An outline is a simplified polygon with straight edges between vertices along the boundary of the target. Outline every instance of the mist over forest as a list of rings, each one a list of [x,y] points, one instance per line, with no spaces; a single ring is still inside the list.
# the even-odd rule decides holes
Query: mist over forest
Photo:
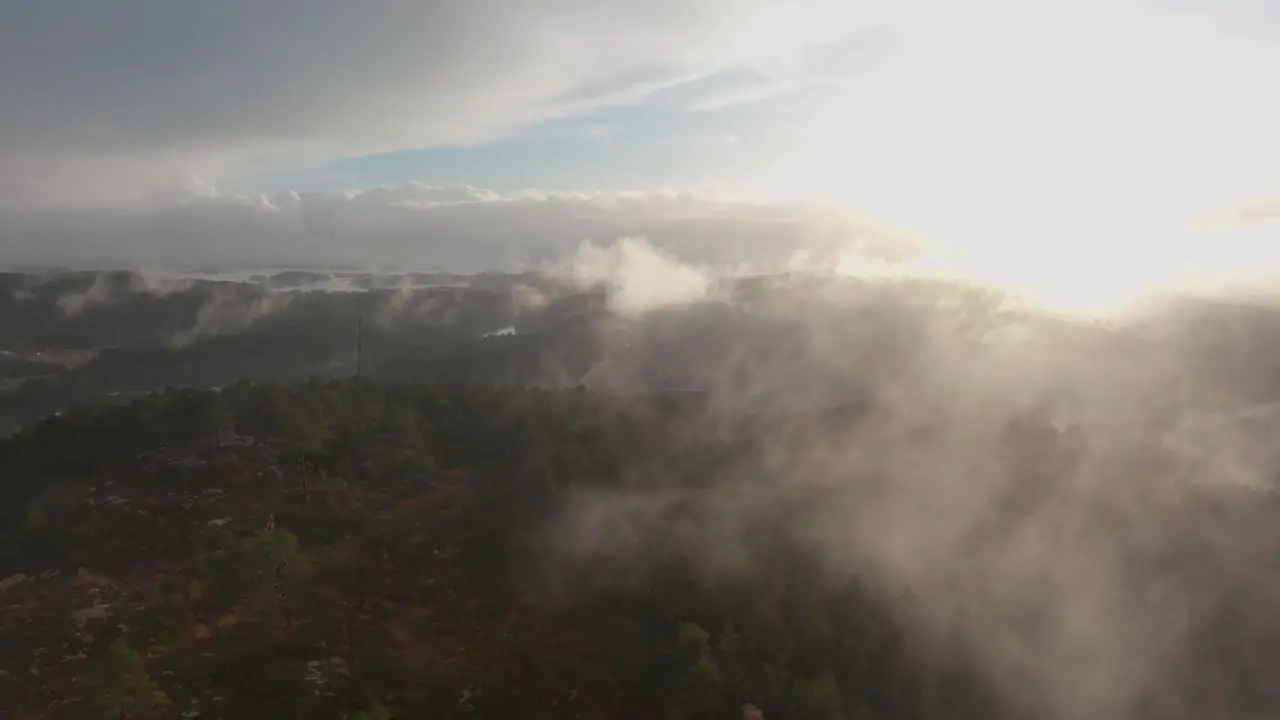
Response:
[[[355,717],[738,717],[747,702],[772,718],[1266,718],[1280,711],[1271,660],[1280,649],[1277,501],[1280,313],[1268,303],[1170,296],[1111,319],[1049,313],[995,288],[949,278],[804,272],[722,275],[677,261],[642,240],[584,247],[555,272],[493,273],[286,269],[217,274],[28,270],[0,274],[0,461],[6,505],[0,548],[4,603],[0,698],[31,718],[102,710],[163,718],[218,697],[225,717]],[[228,668],[257,662],[280,680],[240,686]]]
[[[1277,720],[1280,712],[1280,141],[1280,11],[1277,0],[868,1],[816,0],[423,0],[358,3],[305,0],[0,0],[0,720]]]

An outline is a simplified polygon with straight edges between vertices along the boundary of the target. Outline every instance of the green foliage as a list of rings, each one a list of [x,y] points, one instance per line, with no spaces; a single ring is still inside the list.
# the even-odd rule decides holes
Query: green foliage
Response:
[[[83,684],[87,691],[85,701],[87,706],[104,718],[128,718],[172,705],[171,700],[151,678],[146,669],[144,661],[128,644],[123,638],[117,638],[97,657],[93,659],[84,676]]]
[[[163,418],[168,431],[168,445],[179,448],[198,447],[209,442],[217,442],[221,434],[229,424],[229,416],[219,394],[189,389],[170,389],[165,392],[166,403],[163,409]]]
[[[26,519],[27,529],[34,530],[44,526],[47,519],[47,514],[41,504],[37,502],[32,504],[28,507]]]
[[[382,703],[377,700],[373,700],[366,708],[356,713],[353,720],[392,720],[392,714]]]
[[[286,529],[277,527],[269,530],[264,529],[258,532],[253,541],[261,565],[268,566],[274,566],[280,563],[291,560],[297,553],[299,548],[299,542],[297,537]]]
[[[816,678],[798,678],[794,680],[784,700],[786,711],[790,717],[817,720],[841,720],[844,702],[839,684],[831,672],[827,672]]]
[[[678,677],[676,691],[677,702],[683,714],[689,717],[701,717],[713,713],[719,704],[723,685],[723,680],[709,644],[710,634],[693,622],[681,622],[678,633],[678,644],[682,668]]]
[[[11,477],[36,477],[48,484],[36,495],[27,483],[0,484],[13,531],[1,552],[20,557],[46,545],[65,559],[74,548],[94,570],[116,556],[121,577],[131,574],[141,548],[167,558],[150,607],[129,622],[172,653],[155,660],[201,681],[224,699],[226,717],[334,717],[338,706],[357,708],[367,720],[391,717],[387,705],[408,717],[465,717],[457,696],[472,683],[485,689],[473,702],[476,714],[493,717],[627,717],[630,708],[663,718],[729,718],[744,701],[762,706],[771,720],[833,720],[844,717],[1001,718],[979,677],[918,651],[901,619],[859,583],[832,588],[821,567],[790,530],[804,525],[802,511],[769,506],[787,522],[755,523],[740,575],[711,582],[688,549],[697,539],[666,532],[667,527],[688,526],[690,508],[678,505],[651,526],[630,528],[637,540],[622,563],[569,564],[545,573],[547,525],[582,491],[695,489],[752,448],[742,437],[699,435],[693,412],[586,394],[457,386],[392,386],[353,381],[282,386],[240,383],[218,394],[168,390],[120,407],[86,409],[28,429],[0,444]],[[137,713],[165,701],[138,658],[122,640],[91,666],[96,708]],[[200,483],[227,483],[216,510],[148,508],[146,515],[100,508],[84,516],[84,487],[58,502],[57,488],[106,478],[141,509],[143,499],[204,497]],[[323,695],[303,675],[334,657],[345,658],[344,672],[326,676]],[[268,448],[216,447],[228,427]],[[310,484],[308,503],[295,492],[300,477]],[[214,528],[206,524],[212,513],[232,521]]]
[[[290,448],[299,453],[316,453],[322,450],[325,437],[325,429],[321,419],[312,415],[302,408],[291,408],[283,413],[278,422],[277,431],[281,440]]]

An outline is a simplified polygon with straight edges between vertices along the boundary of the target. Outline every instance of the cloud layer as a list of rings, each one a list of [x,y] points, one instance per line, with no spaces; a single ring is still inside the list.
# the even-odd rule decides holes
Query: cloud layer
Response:
[[[1009,0],[982,0],[958,10],[936,0],[871,1],[852,10],[839,0],[658,0],[606,0],[587,8],[560,0],[378,1],[358,8],[296,0],[271,3],[122,0],[108,6],[83,0],[0,2],[0,262],[440,264],[470,270],[521,266],[570,254],[580,241],[643,235],[685,262],[750,265],[815,247],[819,256],[852,239],[860,253],[875,231],[829,211],[785,203],[726,203],[700,195],[494,194],[463,187],[378,189],[355,195],[229,197],[198,183],[180,195],[156,193],[192,175],[232,183],[286,176],[311,187],[338,187],[311,183],[299,171],[363,153],[484,142],[549,118],[646,98],[665,87],[677,113],[737,104],[742,164],[699,169],[695,176],[790,197],[822,196],[866,209],[965,252],[964,273],[1002,284],[1051,285],[1043,277],[1108,286],[1107,297],[1158,281],[1217,252],[1178,234],[1187,215],[1261,191],[1280,166],[1280,104],[1266,91],[1280,74],[1277,14],[1263,0],[1041,3],[1030,9]],[[617,157],[570,149],[555,161],[581,170],[582,185],[617,187]],[[539,163],[524,156],[484,182],[538,184]],[[818,86],[824,99],[782,118],[763,106],[787,103],[786,92]],[[677,177],[700,159],[671,151],[646,177]],[[1264,237],[1231,254],[1229,265],[1268,266]],[[628,138],[667,136],[672,125],[634,120]],[[435,173],[452,184],[484,169],[464,162]],[[1237,225],[1272,213],[1266,204],[1237,212]],[[890,40],[894,56],[869,73],[871,63]],[[387,181],[374,170],[360,186]],[[1252,222],[1259,238],[1275,224]]]
[[[623,236],[642,236],[679,261],[725,270],[777,271],[797,262],[833,264],[843,253],[890,260],[904,257],[914,250],[910,240],[831,208],[799,203],[733,201],[696,193],[582,193],[529,191],[505,194],[465,186],[445,187],[409,185],[345,194],[300,194],[288,191],[273,197],[224,195],[207,185],[130,210],[37,210],[0,214],[0,263],[174,267],[198,265],[247,266],[266,264],[430,268],[467,272],[540,267],[572,255],[584,240],[607,246]]]
[[[777,0],[661,0],[645,3],[615,0],[585,5],[557,0],[456,2],[384,0],[361,6],[293,0],[269,3],[124,0],[107,5],[83,0],[57,0],[43,3],[0,2],[0,146],[4,195],[32,201],[74,183],[79,195],[107,195],[136,181],[159,181],[192,169],[209,172],[246,163],[266,164],[426,146],[477,142],[532,120],[635,97],[656,88],[829,35],[832,13],[850,14],[828,0],[782,3]]]

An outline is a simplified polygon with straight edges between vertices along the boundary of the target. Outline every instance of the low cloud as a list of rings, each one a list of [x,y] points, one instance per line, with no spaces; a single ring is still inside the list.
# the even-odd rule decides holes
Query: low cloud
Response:
[[[792,530],[820,552],[834,577],[863,579],[902,599],[897,610],[913,620],[922,640],[965,649],[1013,707],[1050,719],[1203,716],[1179,705],[1240,685],[1227,716],[1251,717],[1240,703],[1272,708],[1275,695],[1264,687],[1262,615],[1250,615],[1280,598],[1280,584],[1264,570],[1274,549],[1275,381],[1264,343],[1275,314],[1244,306],[1191,302],[1133,324],[1105,327],[1007,309],[998,292],[942,280],[900,277],[782,280],[769,292],[723,302],[663,306],[611,346],[587,384],[615,389],[662,368],[675,388],[694,387],[712,412],[672,431],[680,437],[720,438],[732,426],[749,438],[722,473],[695,487],[671,487],[661,469],[620,491],[575,493],[555,527],[567,561],[606,567],[619,578],[655,536],[678,544],[703,563],[708,581],[748,564],[751,526],[798,496],[823,498]],[[715,410],[745,405],[760,411],[749,423]]]
[[[1193,219],[1193,227],[1198,230],[1211,232],[1236,230],[1261,223],[1280,220],[1280,197],[1255,197],[1201,215]]]
[[[656,250],[646,242],[637,238],[623,238],[611,246],[601,247],[584,242],[570,264],[571,276],[590,285],[603,284],[611,290],[610,301],[611,308],[624,314],[632,314],[665,306],[694,302],[705,297],[711,284],[711,278],[705,271],[682,265],[669,255]]]
[[[717,267],[744,266],[780,270],[802,253],[817,263],[833,264],[848,251],[871,258],[900,258],[915,251],[909,239],[828,206],[801,203],[728,200],[705,194],[672,192],[588,193],[531,190],[504,194],[467,186],[442,187],[412,184],[344,194],[282,193],[272,197],[227,195],[205,186],[127,210],[47,210],[0,213],[0,264],[115,265],[158,267],[286,265],[340,265],[360,267],[442,268],[460,272],[536,268],[570,257],[584,241],[603,247],[622,237],[644,237],[656,249],[686,264]],[[635,247],[624,246],[617,252],[634,255]]]
[[[214,288],[211,297],[201,306],[191,327],[175,335],[172,344],[181,348],[208,336],[243,331],[256,321],[285,309],[298,297],[296,293],[253,293],[240,286],[230,285]]]

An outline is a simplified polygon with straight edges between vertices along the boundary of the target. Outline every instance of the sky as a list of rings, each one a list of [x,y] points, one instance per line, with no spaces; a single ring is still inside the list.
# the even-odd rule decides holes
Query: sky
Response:
[[[928,246],[928,264],[1002,283],[1020,283],[1084,303],[1084,286],[1103,286],[1100,297],[1190,274],[1257,273],[1280,264],[1280,93],[1280,4],[1274,0],[978,0],[964,4],[930,0],[602,0],[334,1],[164,0],[0,0],[0,262],[175,263],[336,262],[507,269],[593,242],[640,234],[679,256],[730,266],[800,263],[809,249],[854,268]]]

